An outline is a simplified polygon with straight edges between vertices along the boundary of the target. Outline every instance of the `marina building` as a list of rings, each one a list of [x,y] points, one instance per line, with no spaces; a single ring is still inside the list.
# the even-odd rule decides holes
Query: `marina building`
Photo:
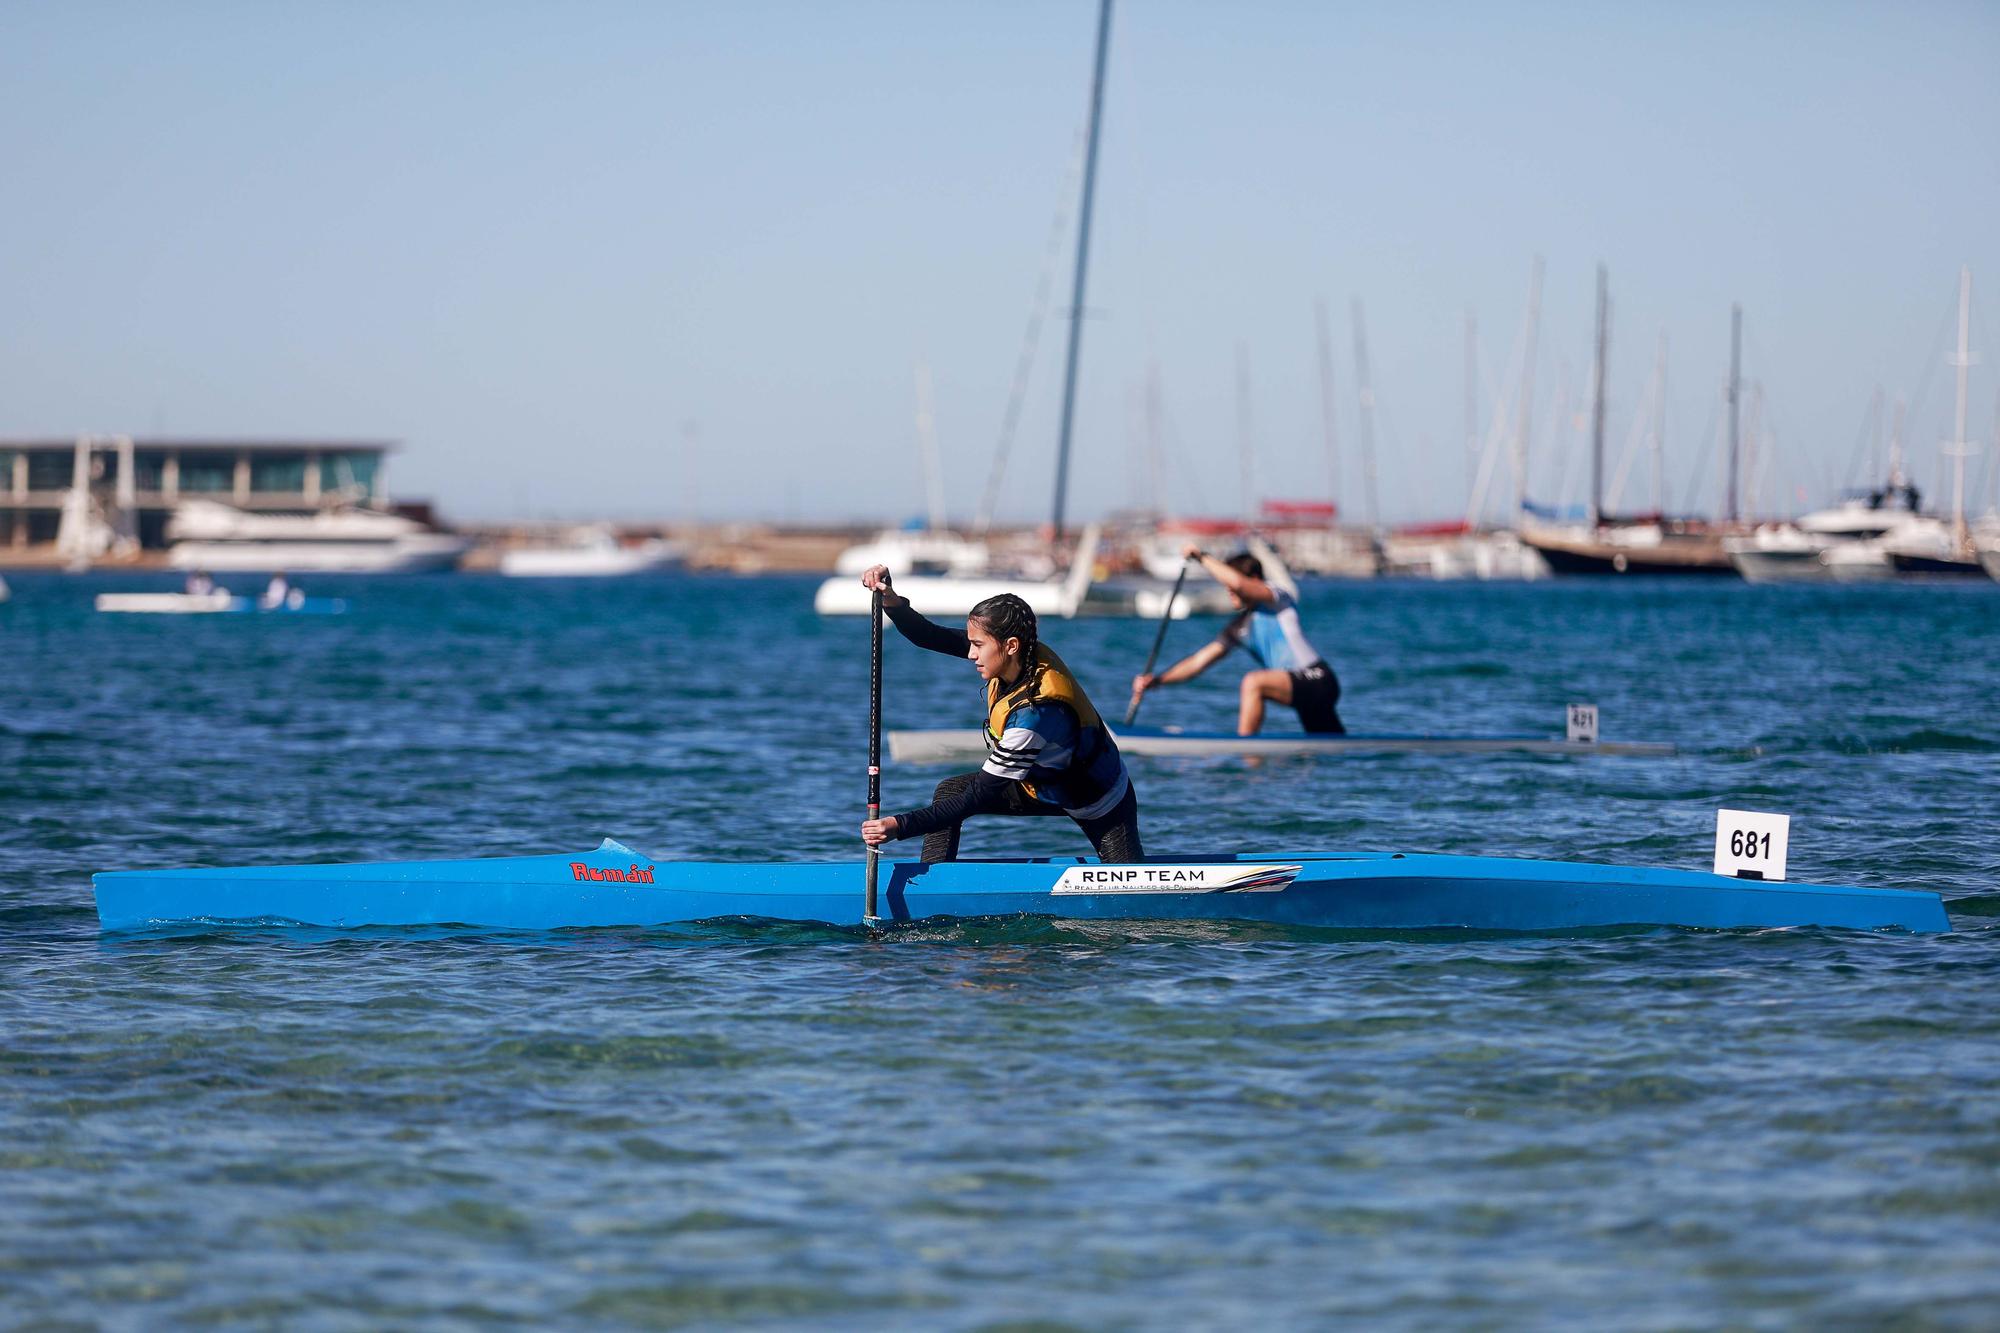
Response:
[[[386,507],[385,459],[398,445],[383,441],[154,439],[99,435],[65,439],[0,439],[0,550],[18,550],[57,542],[66,506],[74,512],[85,498],[97,513],[115,516],[115,523],[144,550],[166,547],[166,524],[176,505],[191,498],[217,501],[255,513],[303,513],[337,502]]]

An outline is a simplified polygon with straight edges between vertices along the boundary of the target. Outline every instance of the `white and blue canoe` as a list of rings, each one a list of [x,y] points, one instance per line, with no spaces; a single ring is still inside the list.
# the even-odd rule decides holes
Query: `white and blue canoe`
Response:
[[[1250,736],[1167,727],[1116,726],[1111,729],[1123,754],[1163,757],[1339,756],[1398,753],[1443,754],[1489,754],[1512,753],[1579,756],[1665,757],[1677,754],[1674,744],[1661,742],[1566,739],[1562,737],[1521,735],[1456,736],[1424,734],[1262,734]],[[978,729],[942,729],[938,730],[891,730],[886,735],[893,762],[916,764],[973,762],[987,754],[984,736]]]
[[[1747,929],[1810,927],[1941,932],[1951,929],[1941,899],[1932,892],[1731,878],[1704,872],[1466,856],[1360,852],[1151,858],[1136,865],[1106,865],[1080,858],[881,863],[880,921],[1029,915],[1096,920],[1207,920],[1368,931],[1565,932],[1627,926]],[[92,877],[101,927],[111,932],[188,926],[460,927],[483,931],[647,926],[724,919],[864,925],[861,867],[856,863],[658,862],[608,838],[590,853],[488,859],[103,872]]]
[[[294,598],[275,604],[267,604],[259,599],[231,594],[224,589],[206,593],[167,592],[98,594],[94,600],[94,608],[101,613],[136,614],[229,614],[332,615],[345,614],[346,600],[335,598]]]

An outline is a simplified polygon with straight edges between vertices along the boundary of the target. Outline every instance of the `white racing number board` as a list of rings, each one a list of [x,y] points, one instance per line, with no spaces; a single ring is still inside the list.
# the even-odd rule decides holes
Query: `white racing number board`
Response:
[[[1785,879],[1789,836],[1790,815],[1722,809],[1718,811],[1713,870],[1718,875],[1775,880]]]
[[[1573,743],[1596,744],[1599,736],[1598,705],[1587,703],[1572,703],[1567,706],[1567,720],[1566,739]]]
[[[1285,889],[1303,869],[1301,865],[1233,864],[1203,865],[1077,865],[1065,870],[1051,890],[1055,895],[1268,892]]]

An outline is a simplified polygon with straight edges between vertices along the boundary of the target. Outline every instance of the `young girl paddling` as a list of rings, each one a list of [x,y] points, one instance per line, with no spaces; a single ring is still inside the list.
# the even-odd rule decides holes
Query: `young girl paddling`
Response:
[[[927,808],[862,823],[863,839],[870,845],[921,835],[923,862],[955,860],[963,821],[973,815],[1068,815],[1087,834],[1103,863],[1132,862],[1142,859],[1136,795],[1116,745],[1078,682],[1056,654],[1038,640],[1036,614],[1021,597],[1001,593],[974,606],[962,632],[932,623],[891,590],[887,568],[877,565],[862,575],[864,587],[883,590],[883,608],[900,633],[916,646],[971,660],[985,683],[987,759],[979,771],[944,779]]]

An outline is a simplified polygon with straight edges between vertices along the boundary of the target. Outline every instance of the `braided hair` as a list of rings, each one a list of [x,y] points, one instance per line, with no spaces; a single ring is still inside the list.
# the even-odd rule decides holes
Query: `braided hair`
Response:
[[[968,618],[980,621],[997,640],[1016,638],[1021,640],[1023,662],[1031,661],[1037,638],[1038,627],[1036,614],[1024,599],[1014,593],[1001,593],[983,600],[972,607]]]

